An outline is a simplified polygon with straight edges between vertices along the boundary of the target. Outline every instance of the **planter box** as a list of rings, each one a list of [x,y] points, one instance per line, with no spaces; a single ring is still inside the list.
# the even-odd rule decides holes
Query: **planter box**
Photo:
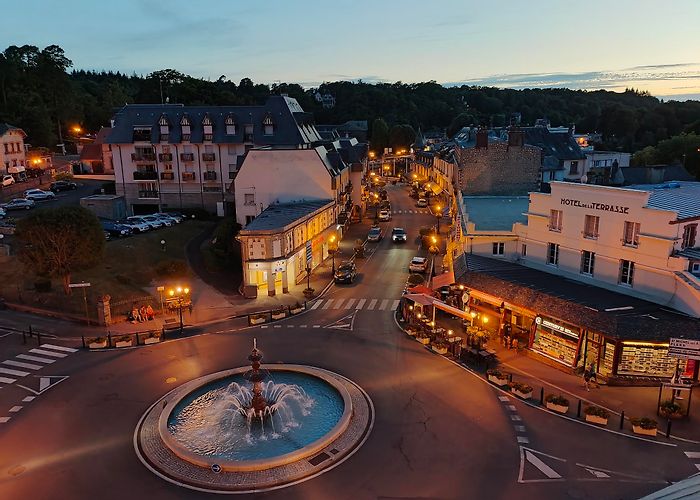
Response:
[[[590,415],[586,414],[584,419],[588,422],[600,425],[607,426],[608,420],[609,419],[601,417],[594,415]]]
[[[260,324],[266,322],[266,319],[264,318],[251,318],[250,320],[250,324],[253,325]]]
[[[295,315],[300,313],[305,309],[301,308],[297,308],[299,309],[291,309],[290,311],[292,315]]]
[[[643,435],[654,436],[654,438],[657,434],[657,428],[649,429],[645,429],[640,426],[637,426],[633,425],[633,433]]]
[[[438,354],[444,355],[447,354],[447,348],[445,347],[441,347],[431,346],[431,349]]]
[[[523,393],[513,388],[510,391],[518,397],[522,399],[530,399],[532,396],[532,391],[525,393]]]
[[[115,347],[119,348],[124,347],[131,347],[133,343],[132,339],[127,341],[119,341],[115,343]]]
[[[271,317],[274,320],[284,319],[286,316],[286,315],[283,311],[282,313],[276,314],[272,314]]]
[[[417,332],[415,330],[407,329],[406,332],[407,335],[411,336],[415,336]]]
[[[508,384],[509,380],[508,378],[499,378],[495,376],[491,375],[488,375],[488,381],[500,387],[504,386]]]
[[[421,343],[421,344],[426,345],[430,343],[430,338],[428,337],[416,337],[416,340]]]
[[[107,341],[105,340],[101,342],[93,342],[88,345],[89,348],[92,349],[102,349],[107,347]]]
[[[554,404],[555,403],[546,402],[546,405],[547,409],[563,414],[565,414],[568,412],[569,406],[565,406]]]
[[[149,337],[144,339],[144,344],[148,345],[149,344],[159,343],[160,341],[160,337]]]

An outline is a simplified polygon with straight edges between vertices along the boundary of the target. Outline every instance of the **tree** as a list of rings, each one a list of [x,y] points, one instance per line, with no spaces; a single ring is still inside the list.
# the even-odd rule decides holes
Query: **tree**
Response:
[[[372,125],[370,143],[370,148],[379,155],[383,155],[384,149],[388,147],[389,135],[389,128],[386,122],[382,118],[378,118],[373,121]]]
[[[104,234],[98,219],[93,213],[82,207],[68,206],[54,209],[38,209],[34,213],[18,222],[16,235],[23,246],[20,251],[19,258],[28,272],[55,278],[61,278],[66,296],[72,291],[68,286],[73,272],[93,267],[102,259],[105,241]]]
[[[389,145],[394,153],[399,150],[404,150],[408,151],[411,145],[415,142],[416,134],[413,128],[409,125],[395,125],[390,129],[388,137]]]
[[[464,127],[477,124],[476,121],[471,113],[461,113],[452,120],[447,129],[447,136],[451,138],[460,130]]]

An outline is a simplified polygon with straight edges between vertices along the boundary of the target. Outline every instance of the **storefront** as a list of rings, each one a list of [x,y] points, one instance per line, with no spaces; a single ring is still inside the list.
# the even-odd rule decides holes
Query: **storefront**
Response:
[[[579,346],[580,333],[580,329],[575,326],[557,319],[544,316],[537,316],[535,319],[535,327],[530,344],[530,348],[540,354],[570,367],[574,367],[576,364]]]

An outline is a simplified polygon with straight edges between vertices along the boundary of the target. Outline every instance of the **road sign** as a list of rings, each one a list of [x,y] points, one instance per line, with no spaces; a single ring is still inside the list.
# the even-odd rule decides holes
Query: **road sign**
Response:
[[[671,338],[670,340],[668,354],[674,357],[688,359],[700,360],[700,340],[693,340],[678,338]]]
[[[91,285],[92,284],[88,282],[86,283],[72,283],[67,286],[70,288],[79,288],[90,287]]]

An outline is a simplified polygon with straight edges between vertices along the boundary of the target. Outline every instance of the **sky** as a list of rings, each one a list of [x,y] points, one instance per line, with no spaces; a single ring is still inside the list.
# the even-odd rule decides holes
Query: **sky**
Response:
[[[591,0],[574,2],[567,0],[422,0],[358,0],[339,2],[308,0],[167,0],[121,0],[112,2],[89,0],[0,0],[3,21],[0,33],[0,51],[10,45],[60,45],[78,69],[111,70],[145,75],[155,70],[171,68],[193,76],[215,80],[223,75],[235,82],[247,76],[257,83],[294,82],[311,88],[325,81],[360,80],[371,82],[417,82],[434,80],[445,85],[469,84],[516,88],[559,87],[621,91],[630,86],[664,99],[700,99],[700,0]]]

